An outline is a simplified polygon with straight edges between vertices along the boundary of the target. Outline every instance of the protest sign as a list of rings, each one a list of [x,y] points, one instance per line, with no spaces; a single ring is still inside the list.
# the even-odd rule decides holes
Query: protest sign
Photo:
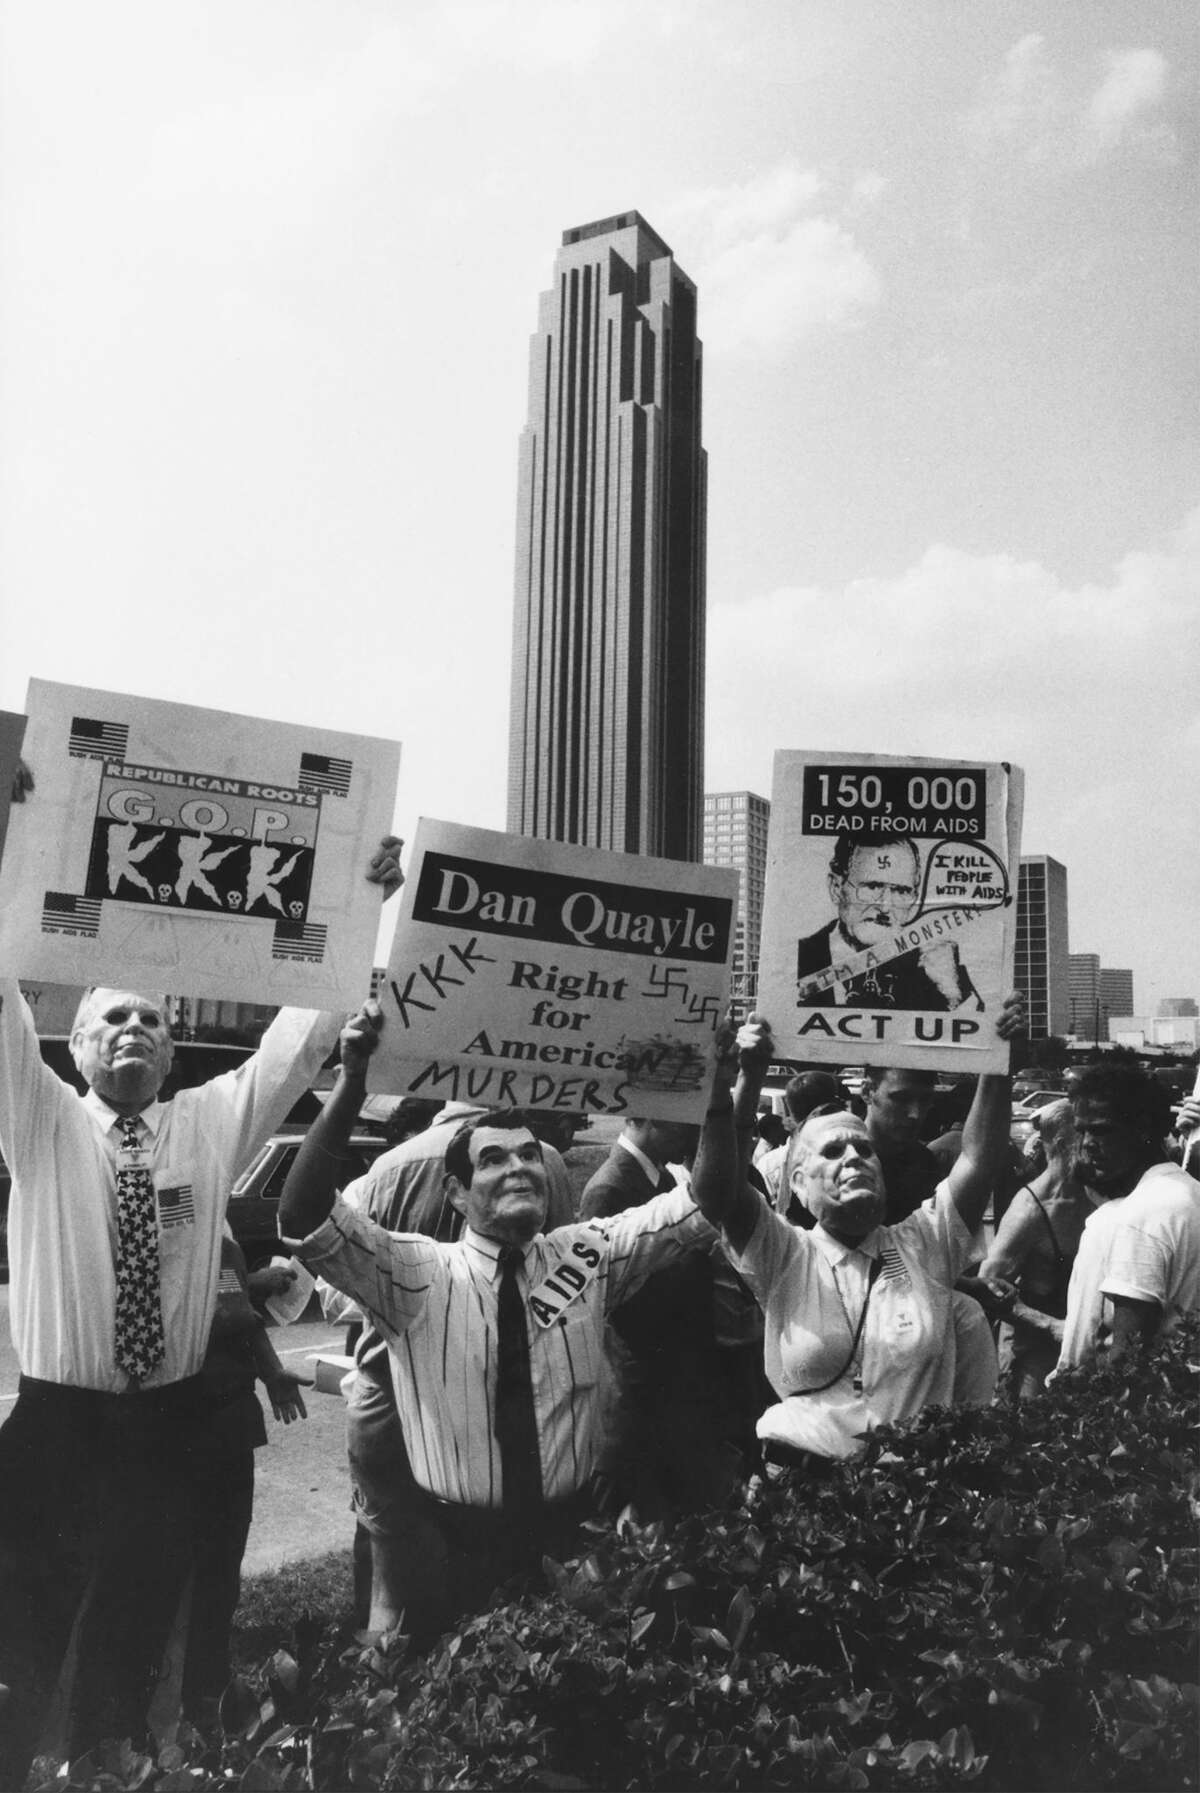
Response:
[[[0,858],[3,853],[14,778],[17,771],[26,721],[25,715],[0,710]]]
[[[738,887],[736,871],[537,840],[422,819],[419,825],[389,965],[379,995],[387,1023],[368,1078],[372,1088],[498,1107],[530,1107],[691,1120],[703,1118],[711,1080],[715,1028],[725,1012]]]
[[[369,856],[391,825],[399,752],[395,743],[36,680],[29,687],[25,756],[37,779],[34,795],[11,813],[7,855],[0,871],[0,962],[23,977],[266,1003],[328,1008],[353,1008],[369,986],[379,914],[379,893],[363,877]]]
[[[776,753],[759,969],[758,1008],[771,1022],[780,1055],[811,1063],[850,1062],[976,1072],[1007,1069],[1008,1048],[996,1039],[994,1025],[1013,980],[1023,774],[1008,764],[783,751]]]

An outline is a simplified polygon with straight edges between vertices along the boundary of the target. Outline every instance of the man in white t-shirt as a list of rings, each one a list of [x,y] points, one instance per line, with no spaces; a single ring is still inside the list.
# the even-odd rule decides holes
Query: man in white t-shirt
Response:
[[[1200,1183],[1167,1160],[1162,1142],[1172,1123],[1166,1097],[1159,1085],[1136,1064],[1104,1063],[1086,1067],[1071,1095],[1078,1146],[1077,1175],[1104,1201],[1086,1223],[1071,1278],[1059,1369],[1080,1366],[1105,1351],[1114,1356],[1169,1329],[1182,1314],[1200,1311]]]

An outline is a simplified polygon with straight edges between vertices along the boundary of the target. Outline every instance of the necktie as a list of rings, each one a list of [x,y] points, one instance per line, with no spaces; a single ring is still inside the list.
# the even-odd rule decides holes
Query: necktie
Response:
[[[501,1276],[498,1294],[497,1377],[494,1430],[500,1449],[503,1509],[506,1513],[529,1512],[542,1504],[543,1494],[525,1307],[518,1288],[517,1275],[524,1253],[516,1246],[505,1246],[500,1253]]]
[[[118,1237],[116,1271],[115,1350],[116,1362],[130,1377],[141,1381],[162,1362],[165,1352],[161,1306],[157,1216],[153,1183],[139,1139],[137,1118],[128,1116],[121,1121],[122,1142],[117,1155],[117,1219]]]

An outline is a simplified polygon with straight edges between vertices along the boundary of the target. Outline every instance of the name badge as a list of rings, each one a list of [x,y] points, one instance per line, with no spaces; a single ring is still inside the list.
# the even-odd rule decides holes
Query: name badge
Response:
[[[565,1309],[583,1293],[595,1278],[606,1254],[608,1243],[607,1231],[599,1221],[587,1222],[588,1237],[576,1237],[562,1253],[553,1269],[529,1295],[529,1307],[538,1325],[545,1328],[555,1323]]]
[[[118,1169],[149,1170],[151,1159],[149,1148],[141,1146],[122,1145],[118,1148],[116,1161]]]

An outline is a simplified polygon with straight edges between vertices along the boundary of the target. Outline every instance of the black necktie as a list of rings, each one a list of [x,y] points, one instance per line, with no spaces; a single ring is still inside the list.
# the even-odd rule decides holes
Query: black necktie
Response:
[[[158,1234],[154,1186],[139,1140],[139,1126],[136,1117],[125,1117],[121,1123],[122,1142],[117,1155],[117,1240],[115,1331],[116,1364],[132,1378],[141,1381],[163,1361],[165,1350],[161,1305]]]
[[[527,1512],[539,1506],[544,1498],[534,1405],[525,1306],[518,1288],[517,1274],[524,1255],[519,1247],[505,1246],[500,1253],[501,1276],[498,1293],[497,1376],[494,1431],[500,1448],[503,1507],[506,1513]]]

